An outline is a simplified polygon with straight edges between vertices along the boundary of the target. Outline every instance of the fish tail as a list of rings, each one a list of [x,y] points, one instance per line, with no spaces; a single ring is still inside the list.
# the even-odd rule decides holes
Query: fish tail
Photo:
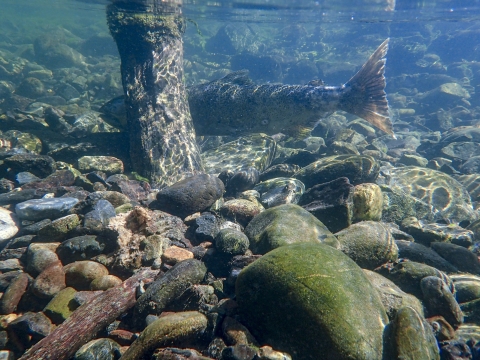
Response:
[[[339,107],[343,110],[358,116],[366,120],[373,125],[387,133],[394,136],[392,123],[390,118],[388,102],[386,96],[385,88],[386,84],[384,73],[389,40],[389,37],[376,50],[362,67],[344,86],[344,91],[341,97]]]

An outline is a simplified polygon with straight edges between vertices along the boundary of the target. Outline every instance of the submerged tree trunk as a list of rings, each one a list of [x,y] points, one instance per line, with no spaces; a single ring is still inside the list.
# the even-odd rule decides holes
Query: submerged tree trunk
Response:
[[[183,45],[182,36],[185,30],[185,21],[181,13],[182,0],[140,0],[130,1],[115,0],[107,8],[107,20],[110,31],[117,45],[121,59],[121,71],[126,104],[130,145],[130,155],[133,168],[142,175],[149,178],[154,187],[165,186],[202,171],[200,155],[195,139],[195,133],[188,105],[186,91],[183,81],[184,74],[183,65]]]

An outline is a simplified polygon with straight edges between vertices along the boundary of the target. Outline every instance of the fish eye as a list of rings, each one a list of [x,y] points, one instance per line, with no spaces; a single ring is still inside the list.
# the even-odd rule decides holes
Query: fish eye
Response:
[[[265,119],[261,121],[261,124],[264,125],[268,125],[268,121],[269,120]]]

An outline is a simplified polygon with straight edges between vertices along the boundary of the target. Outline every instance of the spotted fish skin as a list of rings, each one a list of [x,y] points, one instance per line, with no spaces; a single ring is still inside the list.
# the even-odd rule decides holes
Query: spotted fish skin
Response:
[[[293,85],[271,84],[256,85],[248,77],[247,71],[240,71],[229,74],[221,79],[187,88],[189,106],[197,136],[216,135],[241,136],[254,133],[263,133],[270,135],[280,133],[297,138],[305,138],[320,119],[337,110],[342,110],[359,116],[389,134],[393,135],[392,125],[389,115],[389,109],[385,91],[386,82],[384,72],[389,39],[386,39],[377,49],[357,73],[346,84],[339,86],[326,86],[313,81],[306,85]],[[126,122],[123,97],[118,97],[105,104],[100,110],[105,116],[104,120],[115,126],[122,127]]]
[[[307,134],[322,117],[337,110],[343,110],[363,118],[378,128],[393,135],[385,89],[385,80],[384,71],[389,38],[377,49],[359,71],[346,84],[339,86],[289,85],[273,84],[255,85],[248,77],[245,71],[232,73],[221,79],[188,88],[188,100],[197,135],[231,135],[238,136],[250,133],[260,132],[272,135],[280,132],[297,138]]]

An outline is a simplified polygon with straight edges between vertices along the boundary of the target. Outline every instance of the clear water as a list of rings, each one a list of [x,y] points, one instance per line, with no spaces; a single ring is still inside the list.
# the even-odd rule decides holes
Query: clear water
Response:
[[[305,83],[313,79],[322,79],[327,85],[338,85],[348,80],[385,38],[391,38],[386,71],[389,99],[397,119],[420,123],[433,130],[447,130],[429,122],[429,116],[441,109],[422,104],[418,95],[433,90],[444,82],[456,82],[469,92],[470,97],[454,104],[447,111],[458,106],[465,108],[461,119],[455,122],[455,126],[475,123],[480,103],[475,91],[480,81],[480,1],[399,1],[390,0],[336,1],[290,1],[284,0],[224,1],[184,0],[183,12],[189,23],[185,36],[186,82],[190,85],[221,77],[231,71],[247,67],[253,80],[260,82]],[[106,0],[41,0],[35,1],[3,0],[0,15],[0,49],[35,61],[31,43],[41,34],[61,29],[67,33],[66,42],[75,49],[81,49],[82,43],[93,36],[109,36],[105,18]],[[97,57],[86,49],[87,63],[98,63],[101,56],[110,55],[109,66],[90,68],[101,76],[112,74],[118,86],[108,91],[101,91],[93,86],[84,89],[90,92],[92,104],[97,107],[112,97],[122,93],[119,77],[120,62],[112,40]],[[209,47],[209,41],[225,25],[249,30],[253,47],[248,44],[232,53]],[[240,55],[253,53],[257,57],[268,57],[278,69],[272,69],[271,62],[261,63]],[[399,115],[398,109],[415,109],[415,115],[407,111]]]

